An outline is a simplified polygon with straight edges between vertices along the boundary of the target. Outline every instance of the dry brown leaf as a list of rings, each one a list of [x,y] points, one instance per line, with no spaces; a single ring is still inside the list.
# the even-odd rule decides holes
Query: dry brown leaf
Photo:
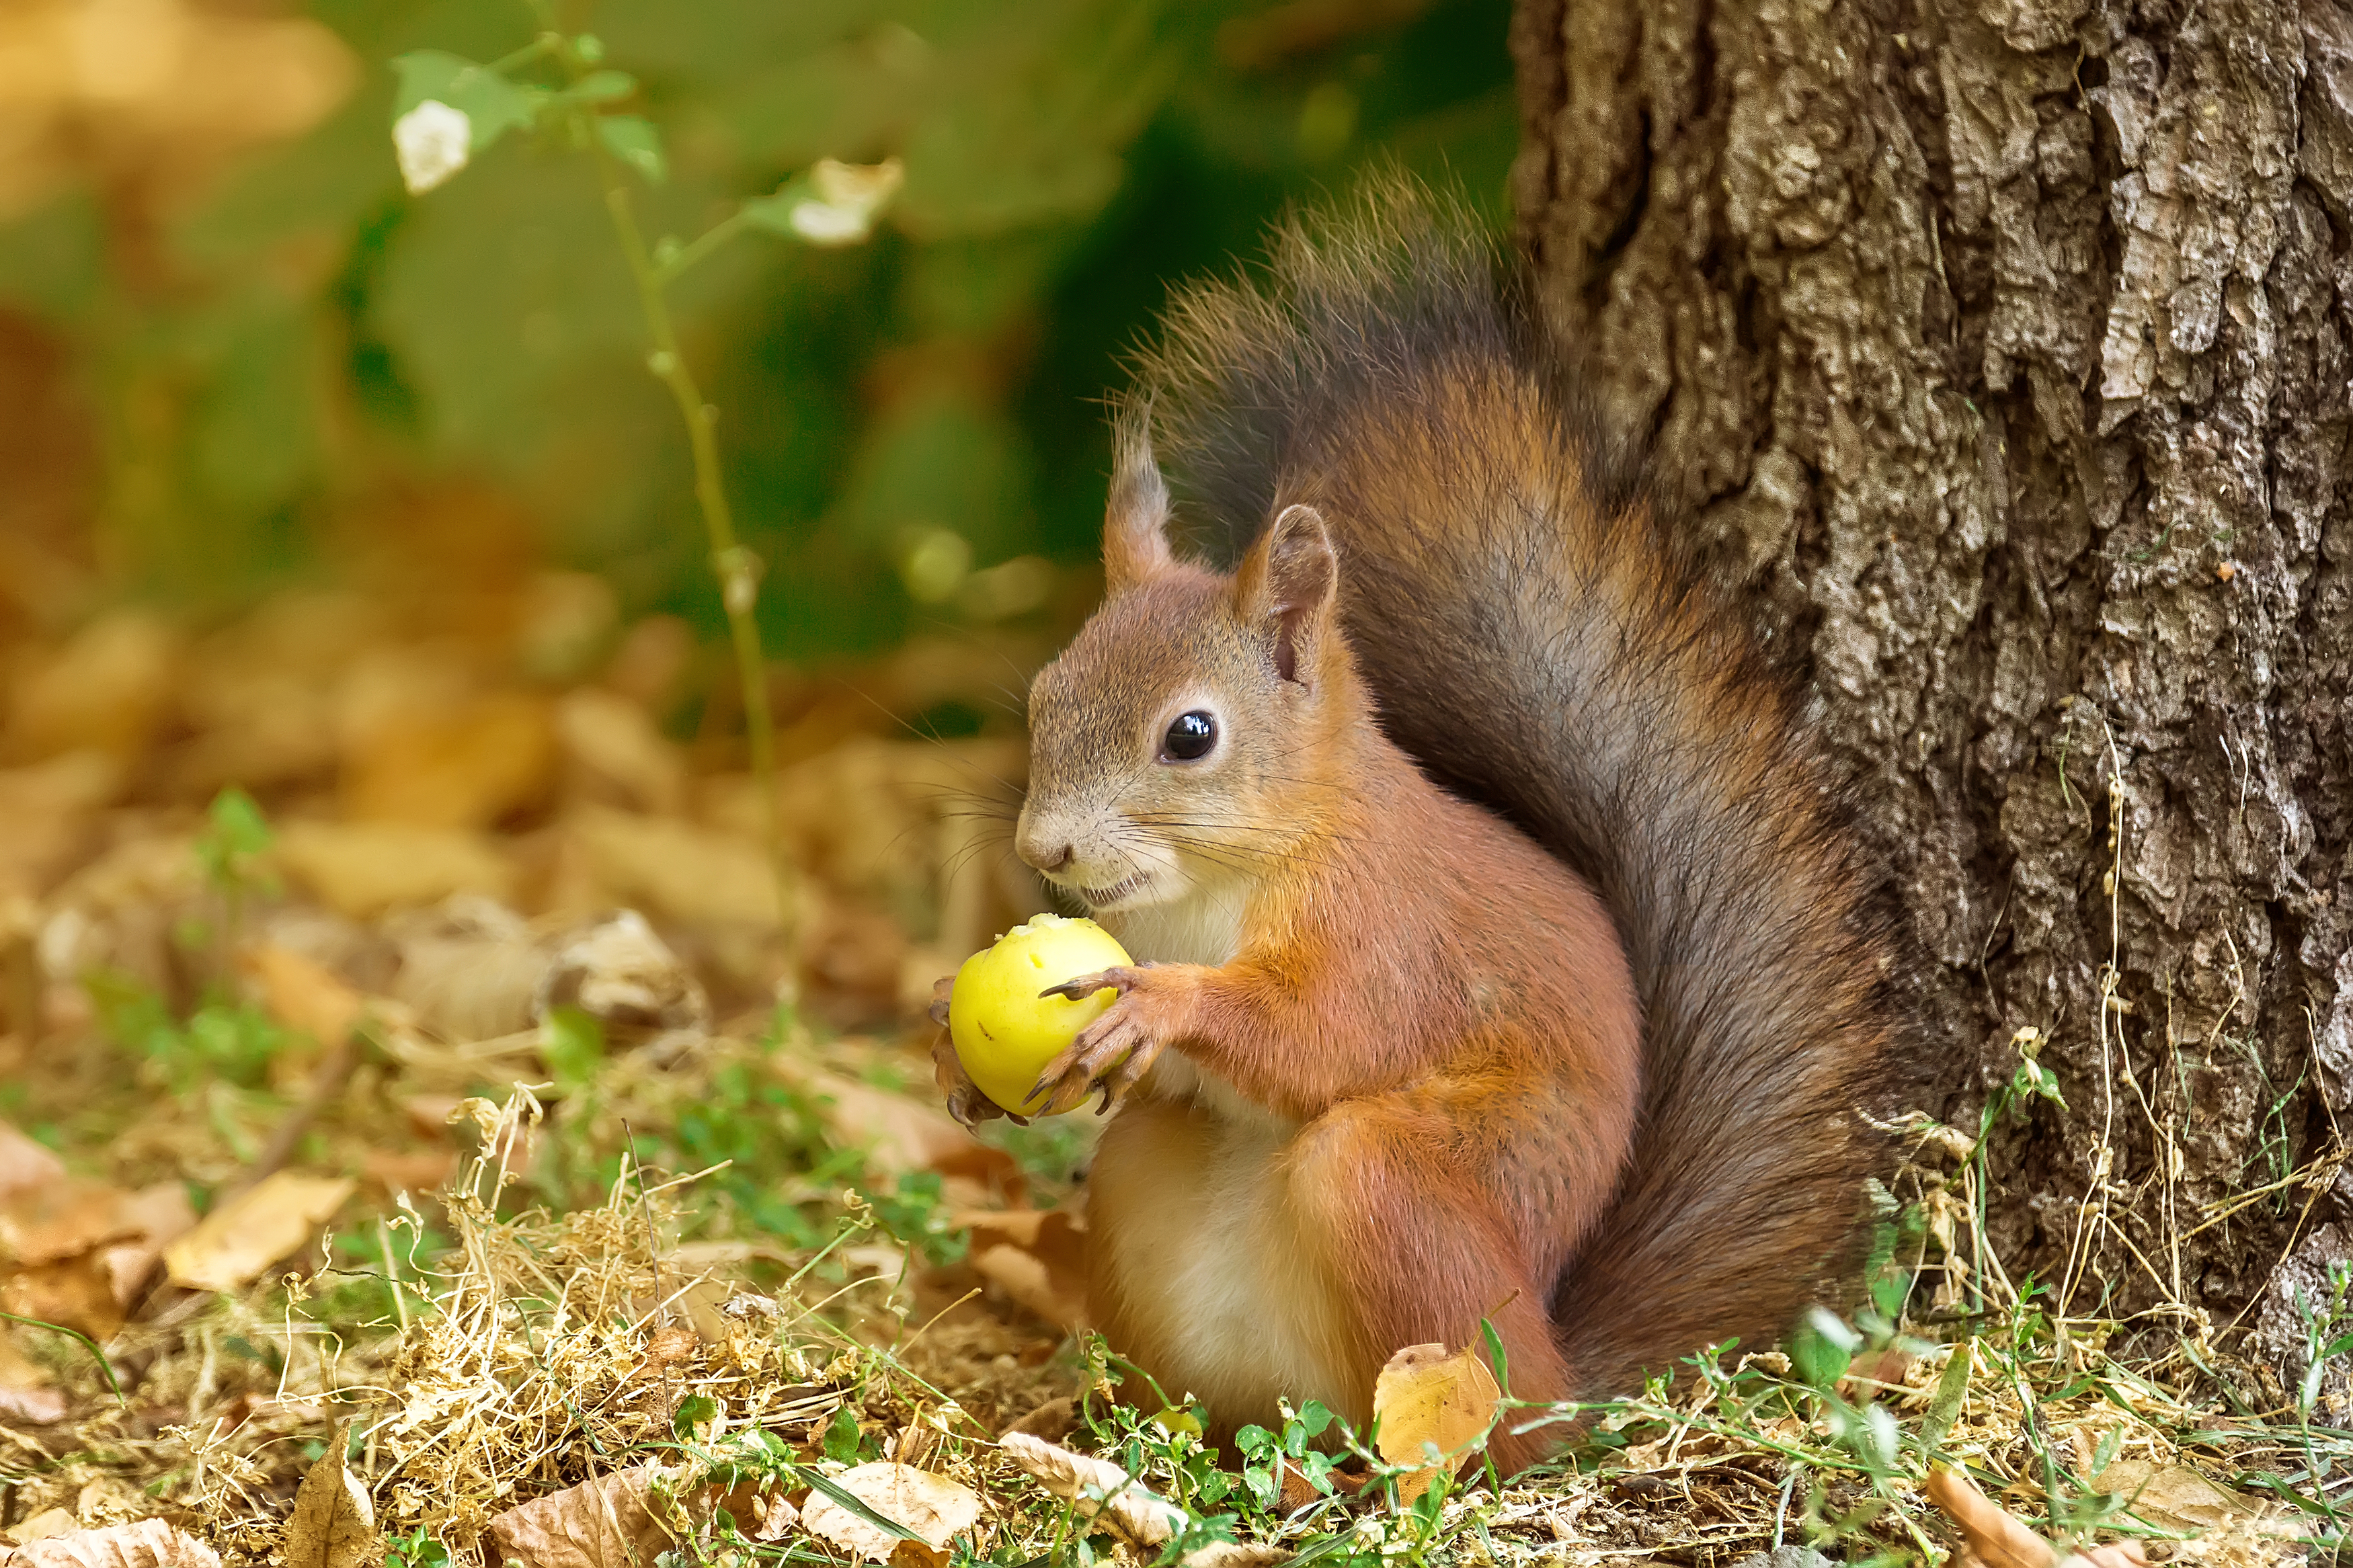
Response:
[[[865,1084],[833,1072],[796,1071],[797,1084],[816,1101],[836,1140],[845,1146],[867,1149],[871,1168],[887,1174],[925,1170],[973,1178],[1005,1191],[1020,1190],[1018,1164],[1002,1152],[978,1142],[936,1103]]]
[[[5,1326],[0,1326],[0,1420],[30,1425],[46,1425],[64,1420],[69,1406],[63,1392],[52,1386],[53,1378],[46,1369],[25,1355]],[[30,1539],[19,1532],[17,1540]],[[78,1522],[69,1519],[68,1528]]]
[[[298,1491],[287,1523],[282,1552],[283,1568],[357,1568],[373,1556],[376,1540],[373,1500],[367,1485],[347,1468],[347,1423],[337,1423],[323,1456],[311,1467]]]
[[[1012,1432],[1000,1438],[1000,1448],[1051,1493],[1071,1503],[1081,1518],[1102,1523],[1135,1547],[1158,1548],[1183,1528],[1187,1516],[1182,1509],[1149,1491],[1116,1464],[1080,1454],[1025,1433]]]
[[[107,1243],[136,1234],[135,1224],[121,1213],[126,1194],[122,1190],[100,1182],[65,1176],[45,1185],[16,1191],[0,1201],[0,1258],[23,1266],[42,1265],[81,1255]]]
[[[1968,1478],[1955,1470],[1936,1468],[1930,1471],[1924,1489],[1929,1500],[1948,1516],[1962,1534],[1967,1556],[1983,1568],[2051,1568],[2057,1555],[2048,1542],[1984,1494]]]
[[[801,1523],[810,1533],[863,1561],[901,1563],[901,1568],[943,1568],[951,1556],[947,1543],[978,1521],[982,1500],[970,1488],[904,1464],[884,1461],[858,1466],[835,1478],[835,1483],[882,1516],[921,1537],[921,1542],[906,1542],[861,1519],[822,1492],[812,1492],[802,1510]]]
[[[533,1014],[542,1017],[556,1006],[575,1006],[610,1026],[645,1029],[702,1028],[708,1026],[711,1006],[700,982],[636,910],[624,910],[566,937],[533,987]]]
[[[244,147],[307,129],[332,110],[359,77],[353,53],[330,28],[307,17],[246,16],[165,0],[124,6],[74,5],[69,0],[16,0],[0,10],[0,57],[9,58],[9,156],[0,173],[0,217],[21,214],[91,166],[157,179],[164,190],[195,189],[222,158]]]
[[[1426,1445],[1434,1447],[1449,1472],[1457,1470],[1488,1431],[1503,1396],[1486,1363],[1469,1347],[1450,1353],[1441,1343],[1407,1347],[1395,1353],[1378,1374],[1373,1400],[1379,1454],[1392,1465],[1413,1465],[1424,1460]],[[1399,1500],[1409,1505],[1434,1481],[1439,1466],[1428,1465],[1398,1479]]]
[[[239,954],[239,965],[259,987],[264,1006],[281,1025],[305,1033],[323,1045],[333,1046],[343,1041],[361,1017],[366,1005],[359,993],[315,960],[274,943],[261,943]]]
[[[62,1507],[53,1507],[40,1511],[5,1531],[18,1545],[69,1533],[80,1529],[79,1521],[71,1510]],[[0,1561],[5,1561],[6,1553],[0,1553]]]
[[[676,815],[683,804],[686,781],[686,765],[678,747],[662,736],[643,707],[625,697],[594,688],[570,691],[557,702],[555,729],[575,788],[659,816]]]
[[[691,923],[772,930],[780,925],[776,882],[758,838],[715,831],[683,821],[590,806],[570,813],[563,825],[565,857],[558,872],[559,889],[550,899],[560,907],[579,910],[615,903],[639,903],[672,919]]]
[[[0,1559],[0,1568],[220,1568],[220,1559],[210,1546],[160,1519],[148,1520],[92,1530],[77,1530],[29,1542]]]
[[[403,704],[352,729],[343,743],[342,795],[345,812],[354,820],[401,823],[437,828],[482,828],[516,809],[544,800],[553,781],[556,752],[552,710],[544,699],[522,692],[491,692],[449,703]]]
[[[2090,1479],[2093,1489],[2122,1497],[2130,1511],[2153,1523],[2187,1531],[2217,1530],[2234,1519],[2247,1519],[2269,1511],[2264,1504],[2231,1490],[2186,1465],[2159,1466],[2139,1459],[2118,1459]]]
[[[78,750],[95,750],[127,763],[144,752],[169,693],[176,637],[171,627],[153,612],[129,607],[91,621],[50,657],[22,670],[6,735],[8,752],[16,759],[37,760]]]
[[[513,1508],[491,1519],[486,1531],[494,1561],[527,1563],[531,1568],[644,1568],[670,1545],[671,1536],[649,1503],[652,1482],[665,1472],[649,1464],[602,1477]]]
[[[434,904],[459,893],[475,893],[499,900],[508,899],[516,876],[512,865],[480,835],[460,830],[383,822],[348,823],[294,821],[280,826],[275,851],[278,864],[294,879],[335,910],[353,919],[370,919],[392,908]]]
[[[0,770],[0,891],[29,896],[40,892],[87,850],[96,811],[120,795],[126,774],[125,765],[103,752],[81,749],[26,767]]]
[[[532,1027],[534,993],[549,964],[552,948],[519,914],[487,898],[461,894],[435,908],[408,913],[388,925],[401,964],[390,987],[392,996],[414,1009],[418,1020],[448,1040],[471,1042],[520,1033]]]
[[[1057,1395],[1036,1405],[1005,1430],[1009,1433],[1021,1433],[1056,1443],[1073,1429],[1077,1423],[1077,1409],[1075,1400],[1071,1395]]]
[[[1180,1568],[1271,1568],[1272,1564],[1288,1562],[1294,1554],[1290,1549],[1270,1544],[1237,1542],[1211,1542],[1185,1554],[1179,1561]]]
[[[0,1311],[71,1328],[103,1342],[122,1327],[123,1310],[114,1289],[113,1278],[100,1252],[92,1251],[45,1264],[19,1268],[0,1275]]]
[[[65,1180],[66,1172],[63,1163],[56,1154],[5,1121],[0,1121],[0,1199],[21,1190],[37,1189]]]
[[[119,1305],[127,1310],[146,1282],[168,1246],[193,1228],[198,1220],[183,1182],[166,1180],[121,1196],[118,1212],[131,1236],[100,1248],[99,1257]]]
[[[1086,1276],[1083,1269],[1060,1267],[1047,1257],[1014,1246],[1002,1244],[976,1250],[971,1261],[975,1270],[1018,1303],[1058,1327],[1072,1331],[1083,1327],[1087,1321]]]
[[[164,1261],[173,1282],[196,1290],[237,1291],[301,1247],[352,1194],[356,1184],[348,1178],[323,1178],[280,1171],[212,1211],[191,1231],[164,1249]]]

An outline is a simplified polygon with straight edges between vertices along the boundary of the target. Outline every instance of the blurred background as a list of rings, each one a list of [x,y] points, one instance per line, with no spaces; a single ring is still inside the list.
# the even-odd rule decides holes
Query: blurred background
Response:
[[[546,1027],[551,953],[616,907],[641,910],[712,1027],[786,1004],[824,1029],[895,1032],[916,1018],[934,976],[1044,899],[1003,850],[1002,818],[1021,781],[1025,683],[1091,606],[1108,447],[1101,401],[1175,280],[1240,266],[1273,217],[1377,157],[1456,184],[1501,222],[1516,130],[1503,0],[1037,0],[887,5],[860,0],[16,0],[0,10],[0,1111],[54,1144],[123,1151],[124,1097],[201,1085],[219,1101],[137,1167],[226,1173],[250,1157],[305,1081],[250,952],[295,953],[459,1051]],[[649,366],[649,331],[581,129],[628,121],[625,183],[646,242],[689,241],[825,160],[901,165],[904,180],[863,242],[824,247],[774,225],[721,246],[668,289],[684,357],[708,400],[742,542],[765,563],[758,605],[776,738],[783,875],[770,877],[743,707],[680,410]],[[391,128],[420,93],[402,58],[512,58],[554,26],[596,56],[509,65],[522,89],[593,93],[589,116],[519,124],[422,195],[405,187]],[[502,1082],[494,1053],[447,1068],[451,1089]],[[652,1002],[603,1017],[616,1030],[686,1016]]]

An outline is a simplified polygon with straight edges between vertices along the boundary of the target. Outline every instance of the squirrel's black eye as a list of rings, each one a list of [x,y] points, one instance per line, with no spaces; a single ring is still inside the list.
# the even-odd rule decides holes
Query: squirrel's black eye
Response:
[[[1164,753],[1170,759],[1180,761],[1197,760],[1208,753],[1216,742],[1217,726],[1214,716],[1204,710],[1192,710],[1182,714],[1172,722],[1163,742]]]

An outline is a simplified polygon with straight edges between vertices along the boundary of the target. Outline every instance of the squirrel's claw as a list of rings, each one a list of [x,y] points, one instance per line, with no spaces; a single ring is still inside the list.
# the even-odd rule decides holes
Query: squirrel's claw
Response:
[[[953,973],[943,977],[935,982],[933,1000],[927,1009],[928,1015],[934,1024],[944,1028],[948,1026],[951,998],[955,978]]]
[[[935,1041],[933,1049],[935,1080],[951,1116],[968,1131],[976,1131],[981,1122],[1001,1116],[1018,1125],[1028,1126],[1028,1119],[1012,1113],[994,1102],[973,1082],[955,1051],[952,1040],[944,1035]]]
[[[1103,1096],[1097,1115],[1109,1114],[1146,1073],[1163,1045],[1131,998],[1132,979],[1121,984],[1124,971],[1113,970],[1071,984],[1089,987],[1082,995],[1116,984],[1123,990],[1122,999],[1080,1033],[1072,1044],[1045,1067],[1025,1104],[1052,1090],[1047,1103],[1057,1108],[1074,1106],[1098,1089]]]
[[[1106,989],[1113,990],[1124,997],[1133,987],[1135,978],[1134,970],[1126,967],[1114,967],[1042,989],[1039,997],[1060,997],[1073,1001],[1082,1001]]]

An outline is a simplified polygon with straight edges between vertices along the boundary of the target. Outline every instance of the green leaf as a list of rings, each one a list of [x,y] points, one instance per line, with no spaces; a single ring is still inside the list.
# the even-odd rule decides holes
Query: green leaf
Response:
[[[394,121],[428,100],[440,101],[467,114],[470,128],[470,149],[478,153],[494,143],[507,130],[532,126],[541,105],[550,97],[544,90],[522,87],[472,61],[438,50],[422,50],[402,55],[392,61],[399,79],[394,107]]]
[[[551,1009],[542,1026],[540,1045],[543,1057],[560,1086],[570,1089],[591,1079],[604,1058],[606,1044],[600,1021],[576,1007],[561,1006]]]
[[[1964,1340],[1953,1347],[1921,1428],[1920,1443],[1924,1452],[1936,1453],[1959,1415],[1967,1394],[1973,1360],[1972,1341]]]
[[[846,1464],[855,1464],[860,1458],[860,1434],[855,1411],[846,1404],[838,1408],[823,1434],[822,1447],[827,1458]]]
[[[667,165],[659,131],[650,121],[633,115],[600,116],[596,122],[597,136],[607,151],[637,171],[649,184],[660,184],[667,179]]]
[[[697,1428],[714,1420],[720,1412],[717,1402],[709,1395],[698,1394],[690,1395],[681,1400],[673,1414],[672,1422],[674,1435],[682,1439],[693,1439]]]
[[[258,805],[247,792],[232,785],[217,793],[209,808],[207,828],[195,839],[195,851],[209,882],[223,889],[244,880],[250,873],[253,861],[269,851],[275,837]]]
[[[790,238],[800,237],[792,225],[792,212],[803,203],[815,199],[812,183],[804,174],[788,181],[772,194],[745,201],[738,210],[748,226]]]
[[[1854,1352],[1861,1347],[1862,1340],[1848,1325],[1825,1310],[1813,1308],[1790,1342],[1789,1354],[1801,1380],[1816,1389],[1829,1390],[1846,1373]]]
[[[638,79],[627,72],[612,69],[601,69],[590,73],[564,90],[559,96],[566,102],[595,104],[615,101],[629,97],[638,89]]]

